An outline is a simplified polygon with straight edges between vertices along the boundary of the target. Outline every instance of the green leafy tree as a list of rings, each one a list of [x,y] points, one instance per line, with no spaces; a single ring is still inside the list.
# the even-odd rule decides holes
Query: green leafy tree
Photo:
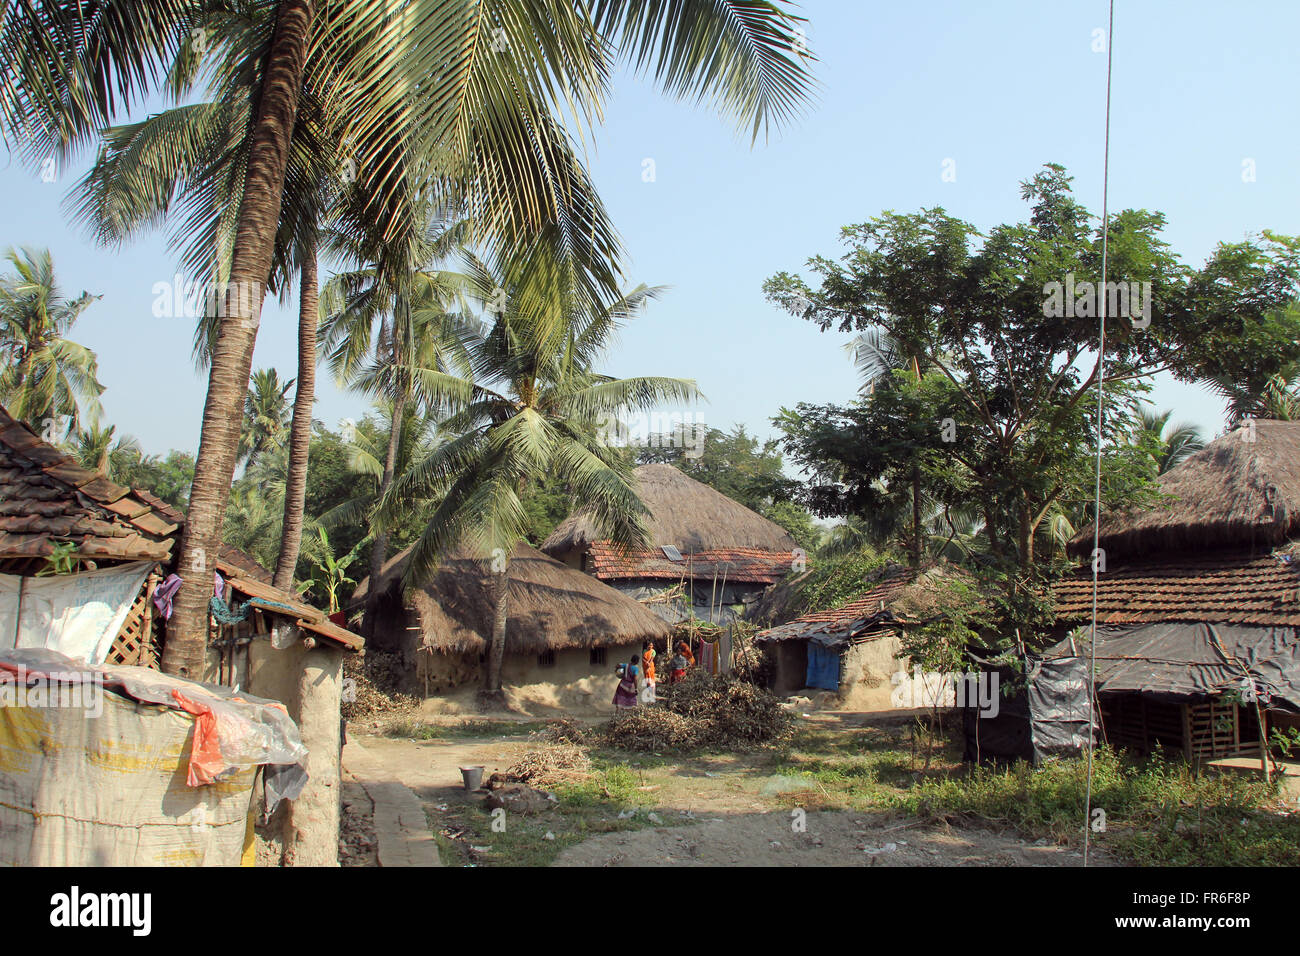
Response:
[[[102,411],[98,398],[104,390],[97,378],[97,360],[93,351],[66,338],[82,313],[100,297],[84,292],[75,299],[65,298],[57,283],[52,258],[48,250],[8,249],[4,257],[12,271],[0,277],[0,353],[5,367],[0,372],[0,400],[14,417],[28,424],[38,432],[53,437],[76,433],[86,413],[94,421]]]
[[[169,451],[165,457],[141,454],[138,449],[116,449],[109,454],[113,479],[121,484],[148,491],[175,507],[183,511],[187,503],[189,490],[193,479],[195,462],[192,454],[175,450]]]
[[[1151,464],[1125,447],[1146,382],[1159,369],[1188,381],[1222,373],[1238,381],[1263,381],[1300,355],[1300,318],[1290,308],[1300,271],[1300,242],[1268,232],[1256,240],[1220,245],[1200,271],[1181,264],[1160,237],[1164,216],[1142,210],[1124,209],[1109,220],[1109,280],[1138,284],[1126,303],[1116,294],[1096,292],[1103,244],[1093,216],[1074,199],[1064,168],[1050,164],[1021,187],[1031,207],[1028,222],[998,226],[986,234],[936,208],[909,215],[888,213],[842,231],[849,252],[840,260],[815,257],[808,265],[820,281],[817,289],[788,272],[775,275],[763,286],[770,300],[821,327],[853,331],[880,329],[934,369],[908,390],[899,381],[890,402],[805,410],[819,419],[795,439],[795,461],[810,465],[827,453],[828,480],[812,494],[826,510],[858,510],[871,501],[872,482],[897,471],[913,454],[921,459],[940,498],[965,497],[979,508],[990,556],[1023,569],[1034,567],[1040,529],[1057,514],[1090,516],[1098,380],[1103,372],[1095,352],[1101,299],[1108,300],[1104,442],[1109,500],[1134,503],[1150,492]],[[856,452],[843,439],[831,444],[837,421],[864,446]]]

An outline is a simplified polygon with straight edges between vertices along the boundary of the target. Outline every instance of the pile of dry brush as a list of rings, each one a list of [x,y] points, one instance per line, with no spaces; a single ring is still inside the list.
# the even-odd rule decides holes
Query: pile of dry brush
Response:
[[[343,669],[345,682],[341,713],[346,720],[355,722],[408,716],[416,711],[420,701],[415,697],[398,691],[403,671],[400,655],[368,649],[364,655],[349,654],[345,657]]]
[[[528,750],[503,774],[493,774],[488,783],[523,783],[536,788],[552,787],[565,782],[582,780],[590,774],[591,764],[585,752],[575,744],[566,742],[548,745],[541,748]]]
[[[638,751],[717,749],[739,750],[779,742],[792,733],[794,721],[774,694],[734,675],[713,676],[697,669],[688,673],[686,679],[672,687],[664,702],[651,706],[640,706],[618,715],[600,729],[601,742],[620,749]]]

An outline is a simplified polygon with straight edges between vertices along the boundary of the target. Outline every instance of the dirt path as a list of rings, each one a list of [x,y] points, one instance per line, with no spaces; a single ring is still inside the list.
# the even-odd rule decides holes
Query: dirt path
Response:
[[[1074,866],[1083,862],[1077,852],[1053,846],[1031,844],[1010,835],[981,830],[873,824],[859,813],[812,811],[805,816],[803,832],[795,832],[792,811],[714,815],[693,825],[600,835],[561,852],[556,866],[596,867],[617,866]],[[1108,860],[1094,858],[1098,865],[1110,865]]]
[[[787,778],[772,775],[761,756],[732,755],[691,759],[665,773],[665,767],[643,771],[657,781],[655,814],[670,825],[598,835],[559,853],[555,866],[978,866],[982,865],[1069,866],[1082,863],[1077,851],[1022,839],[1012,833],[931,825],[849,811],[808,811],[799,832],[793,811],[773,809],[775,799],[789,788]],[[420,740],[365,736],[364,748],[417,795],[437,828],[439,818],[476,800],[463,789],[459,766],[483,764],[486,774],[506,769],[535,743],[525,736]],[[630,754],[626,766],[639,773],[640,758]],[[1098,865],[1110,865],[1105,856],[1094,857]],[[637,811],[648,817],[649,807]]]

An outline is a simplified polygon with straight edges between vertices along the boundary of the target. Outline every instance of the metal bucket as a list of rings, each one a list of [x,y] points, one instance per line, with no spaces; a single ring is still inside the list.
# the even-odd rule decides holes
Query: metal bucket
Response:
[[[462,775],[465,789],[469,791],[474,791],[481,788],[482,781],[484,770],[484,766],[473,766],[469,767],[458,767]]]

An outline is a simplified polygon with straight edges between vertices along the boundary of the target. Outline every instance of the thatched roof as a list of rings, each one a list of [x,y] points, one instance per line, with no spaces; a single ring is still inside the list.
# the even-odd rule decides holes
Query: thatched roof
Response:
[[[1100,541],[1108,561],[1134,559],[1137,555],[1192,549],[1239,547],[1266,549],[1300,532],[1300,423],[1260,420],[1251,428],[1238,428],[1212,442],[1158,479],[1162,498],[1151,506],[1122,513],[1103,514]],[[1094,529],[1090,526],[1069,542],[1071,554],[1091,554]]]
[[[649,639],[667,639],[672,635],[669,625],[635,600],[521,542],[509,564],[506,653],[530,654],[579,647],[609,646]],[[447,653],[485,652],[491,635],[493,616],[493,577],[482,560],[459,555],[445,559],[428,583],[407,593],[406,601],[417,613],[424,644]],[[386,561],[380,576],[380,590],[396,596],[410,556],[409,549]],[[364,600],[369,588],[369,577],[358,586],[353,601]]]
[[[752,549],[789,553],[797,545],[783,528],[717,491],[691,478],[675,467],[667,464],[651,464],[638,467],[634,472],[637,492],[651,514],[645,519],[650,543],[655,546],[672,545],[684,554],[711,550]],[[547,554],[559,554],[588,545],[604,537],[587,510],[580,509],[559,525],[541,546]]]

